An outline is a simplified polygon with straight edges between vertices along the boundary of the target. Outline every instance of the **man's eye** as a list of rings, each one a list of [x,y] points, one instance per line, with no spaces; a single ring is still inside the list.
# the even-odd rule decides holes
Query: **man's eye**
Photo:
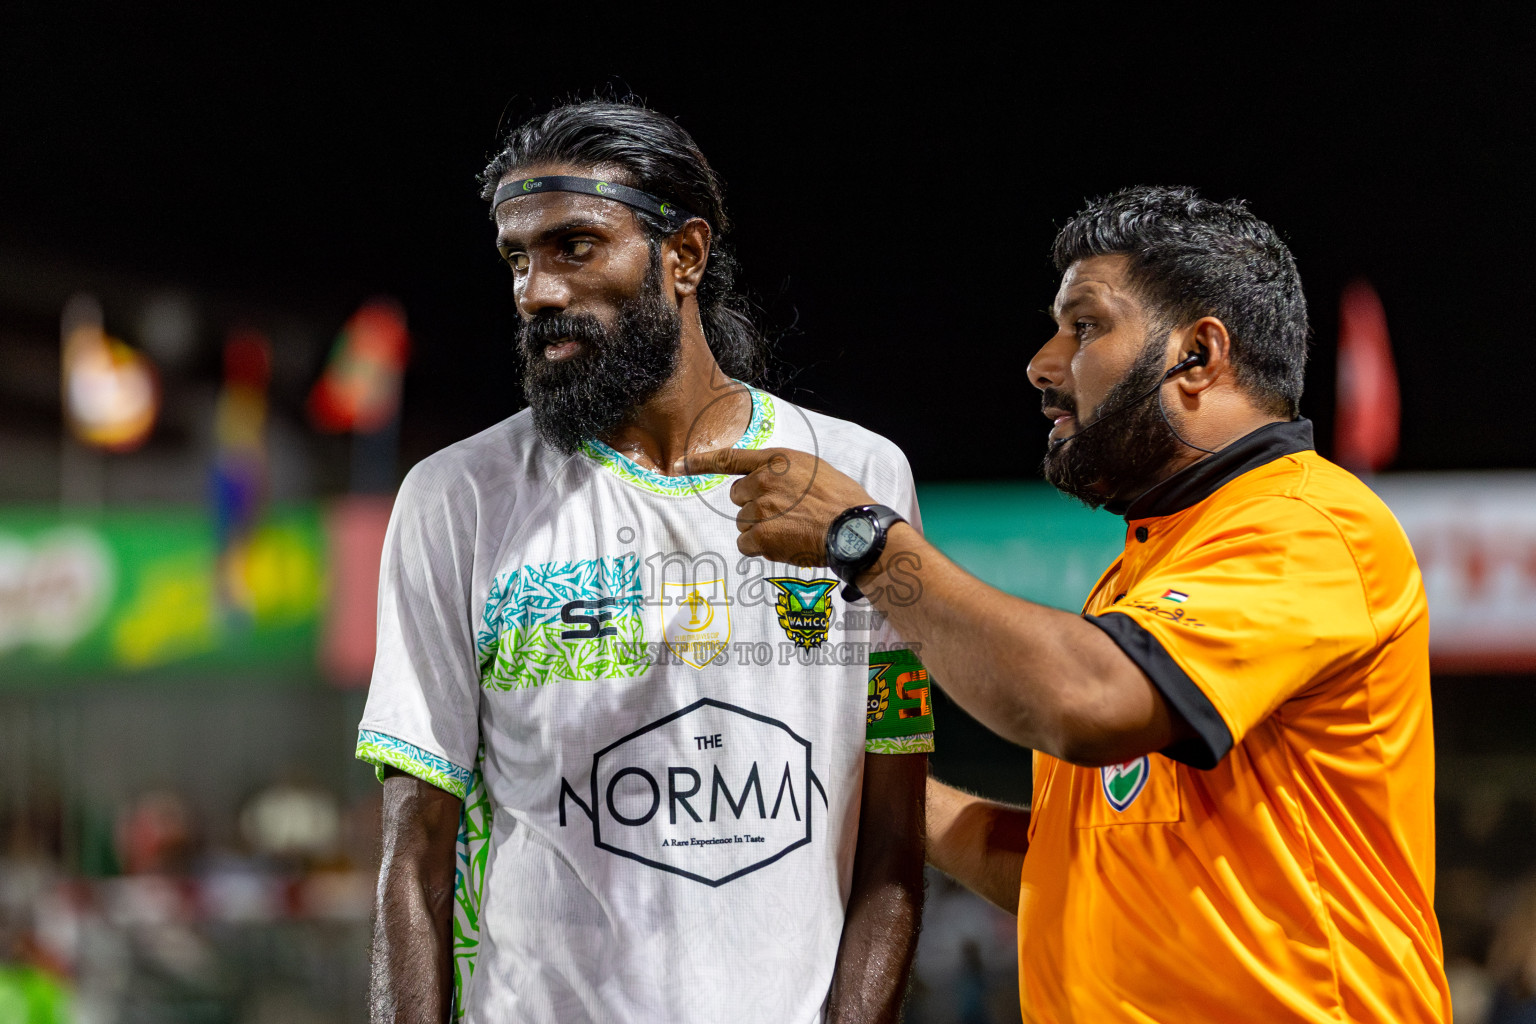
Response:
[[[1074,326],[1076,336],[1081,340],[1095,325],[1092,321],[1080,320],[1075,322]]]
[[[524,253],[511,253],[506,256],[506,260],[515,272],[522,272],[528,269],[530,261],[528,255]]]
[[[593,241],[583,239],[568,242],[566,248],[569,255],[578,257],[588,255],[593,247]]]

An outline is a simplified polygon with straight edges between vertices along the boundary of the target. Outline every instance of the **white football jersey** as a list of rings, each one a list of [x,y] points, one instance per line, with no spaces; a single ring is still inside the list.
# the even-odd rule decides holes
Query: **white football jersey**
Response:
[[[865,600],[848,604],[831,574],[741,556],[726,476],[661,477],[596,441],[566,458],[541,445],[527,410],[422,462],[407,476],[395,505],[382,560],[376,662],[358,743],[360,759],[401,769],[466,799],[454,925],[455,1017],[475,1022],[815,1022],[824,1015],[852,879],[864,753],[932,750],[927,674]],[[919,526],[912,479],[901,451],[874,433],[752,390],[752,418],[738,448],[788,447],[817,453]]]

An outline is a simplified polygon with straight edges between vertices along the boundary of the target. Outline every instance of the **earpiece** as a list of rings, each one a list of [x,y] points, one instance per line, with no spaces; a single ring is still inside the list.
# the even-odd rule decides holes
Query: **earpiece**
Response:
[[[1179,373],[1198,366],[1206,365],[1208,358],[1207,351],[1202,347],[1173,366],[1165,374],[1163,380],[1167,380]]]
[[[1166,382],[1178,373],[1199,366],[1207,365],[1208,357],[1207,349],[1201,347],[1169,369],[1162,380]],[[1161,417],[1168,428],[1179,441],[1187,446],[1208,454],[1216,454],[1218,450],[1206,449],[1184,438],[1173,425],[1169,419],[1159,391],[1157,399],[1157,407]]]

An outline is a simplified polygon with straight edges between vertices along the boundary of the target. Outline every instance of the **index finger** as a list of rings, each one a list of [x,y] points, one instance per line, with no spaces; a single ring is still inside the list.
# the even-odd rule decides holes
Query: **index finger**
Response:
[[[754,450],[750,449],[728,448],[686,455],[674,462],[673,471],[684,475],[718,474],[735,475],[748,474],[772,462],[778,452],[773,449]]]

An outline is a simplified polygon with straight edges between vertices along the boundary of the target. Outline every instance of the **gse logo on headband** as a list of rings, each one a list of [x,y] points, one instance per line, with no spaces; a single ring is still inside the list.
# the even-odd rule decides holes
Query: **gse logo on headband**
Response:
[[[658,213],[676,227],[695,216],[676,205],[637,189],[604,181],[577,176],[555,175],[540,179],[532,178],[505,183],[496,189],[492,202],[492,212],[506,201],[519,195],[539,191],[564,191],[598,195],[652,215]]]

